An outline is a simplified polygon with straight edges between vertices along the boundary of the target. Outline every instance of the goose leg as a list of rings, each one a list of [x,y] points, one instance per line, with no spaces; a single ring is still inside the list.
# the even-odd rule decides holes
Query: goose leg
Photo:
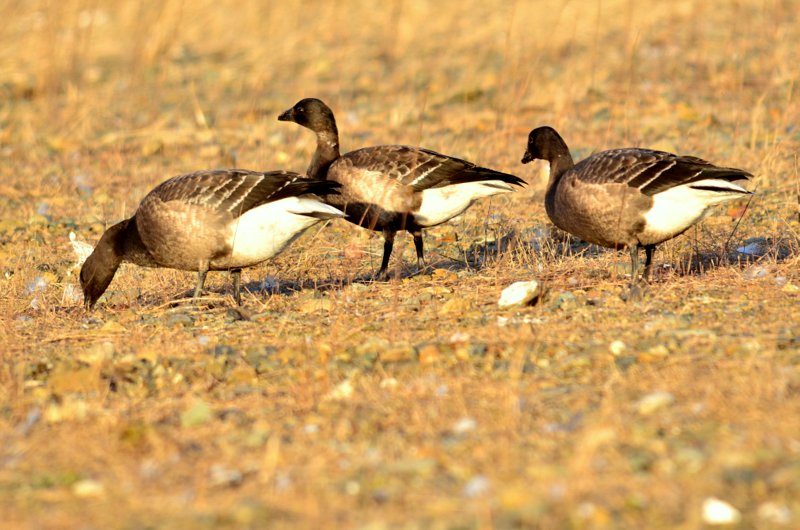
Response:
[[[418,269],[421,270],[425,267],[424,250],[424,246],[423,241],[422,234],[421,230],[412,233],[418,262]]]
[[[631,259],[631,276],[630,293],[629,300],[639,300],[642,296],[642,292],[639,286],[638,274],[639,262],[639,253],[638,255],[639,247],[637,243],[629,247]]]
[[[381,266],[377,276],[383,280],[387,279],[387,270],[390,257],[393,249],[393,245],[396,232],[387,230],[384,230],[384,248]]]
[[[638,279],[639,257],[638,253],[639,249],[638,245],[631,245],[629,248],[630,252],[631,262],[631,279],[632,283],[637,283]]]
[[[231,275],[233,279],[233,292],[234,298],[238,306],[241,306],[241,268],[231,269]]]
[[[195,299],[201,295],[204,285],[206,277],[208,271],[207,267],[198,270],[196,287],[193,296]]]
[[[655,245],[645,245],[646,260],[643,275],[644,280],[648,282],[650,281],[652,273],[652,260],[655,249]]]

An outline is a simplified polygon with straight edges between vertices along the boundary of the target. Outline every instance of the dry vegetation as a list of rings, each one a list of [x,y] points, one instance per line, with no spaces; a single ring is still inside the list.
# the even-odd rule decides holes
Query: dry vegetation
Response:
[[[702,528],[704,499],[719,498],[740,511],[735,528],[800,528],[800,296],[798,197],[800,3],[793,1],[459,1],[326,2],[328,1],[0,1],[0,287],[0,518],[3,528],[444,528]],[[123,266],[95,313],[81,308],[69,232],[93,244],[107,225],[129,215],[146,191],[169,176],[206,167],[304,170],[314,145],[310,132],[275,120],[278,113],[306,95],[323,98],[337,111],[344,149],[389,142],[422,145],[520,175],[531,183],[526,191],[478,204],[452,224],[426,232],[432,273],[415,275],[411,238],[399,238],[392,264],[398,278],[385,284],[361,281],[380,264],[381,237],[340,222],[308,234],[272,263],[244,272],[249,290],[242,313],[233,310],[226,276],[210,274],[211,297],[199,306],[187,302],[193,274]],[[545,122],[560,129],[578,157],[609,147],[640,145],[677,151],[751,170],[757,194],[735,232],[744,204],[721,209],[699,227],[659,249],[657,279],[640,303],[623,303],[626,255],[571,243],[551,232],[542,205],[545,167],[519,165],[528,130]],[[533,308],[501,312],[495,303],[503,286],[528,277],[543,280],[548,292]]]

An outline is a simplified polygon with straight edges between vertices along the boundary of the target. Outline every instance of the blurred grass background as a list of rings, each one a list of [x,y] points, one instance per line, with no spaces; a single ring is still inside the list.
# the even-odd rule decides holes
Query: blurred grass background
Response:
[[[0,316],[0,516],[6,528],[538,528],[700,528],[705,499],[718,496],[739,510],[738,528],[793,528],[800,520],[798,302],[800,3],[793,1],[442,1],[326,1],[1,1],[0,6]],[[275,121],[279,112],[312,95],[330,103],[338,118],[343,150],[389,142],[424,146],[522,176],[531,184],[526,191],[477,204],[459,220],[427,232],[435,274],[367,286],[349,281],[378,267],[380,237],[339,222],[303,238],[275,261],[248,271],[247,320],[238,320],[223,300],[207,308],[168,304],[191,287],[190,273],[121,268],[98,312],[88,316],[79,306],[69,232],[93,244],[107,225],[133,213],[142,195],[169,176],[206,167],[305,170],[315,144],[309,131]],[[614,146],[640,146],[670,150],[749,170],[757,193],[728,248],[723,248],[744,205],[725,209],[657,252],[660,278],[640,305],[626,305],[618,298],[626,283],[613,252],[564,253],[558,239],[549,239],[542,203],[547,168],[519,164],[529,129],[544,123],[559,129],[577,158]],[[516,313],[499,311],[494,303],[504,285],[527,278],[540,278],[548,291],[538,306]],[[763,249],[719,267],[724,255],[750,240]],[[411,270],[413,251],[405,238],[393,264],[402,275]],[[224,296],[226,280],[218,273],[208,282]]]

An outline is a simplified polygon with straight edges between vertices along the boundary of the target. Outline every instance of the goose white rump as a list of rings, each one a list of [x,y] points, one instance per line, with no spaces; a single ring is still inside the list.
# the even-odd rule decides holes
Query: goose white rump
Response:
[[[414,212],[414,220],[419,226],[430,227],[443,223],[464,212],[472,203],[481,198],[514,191],[513,187],[508,183],[496,180],[469,182],[434,188],[425,189],[421,193],[422,201],[418,211]]]
[[[668,189],[653,196],[653,205],[644,215],[646,226],[644,232],[640,237],[640,241],[644,244],[654,241],[659,242],[684,232],[687,228],[706,217],[710,212],[713,206],[736,199],[750,192],[733,182],[714,179],[708,179],[681,185]]]
[[[314,198],[308,197],[287,197],[249,210],[229,224],[232,244],[231,255],[220,260],[211,260],[212,267],[242,267],[272,258],[283,250],[307,229],[322,220],[345,216],[341,211]]]

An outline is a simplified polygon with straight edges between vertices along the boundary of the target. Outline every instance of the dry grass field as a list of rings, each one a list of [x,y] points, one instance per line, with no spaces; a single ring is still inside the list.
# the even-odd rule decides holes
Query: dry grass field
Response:
[[[359,1],[1,0],[0,7],[0,526],[4,529],[190,529],[247,528],[454,529],[559,528],[697,529],[728,519],[727,528],[800,529],[800,2],[789,0],[702,1],[698,0]],[[417,275],[412,239],[403,233],[395,245],[391,282],[367,281],[380,262],[382,237],[339,221],[309,232],[273,261],[244,272],[247,288],[241,312],[234,308],[227,274],[209,274],[209,296],[192,303],[193,273],[123,266],[93,313],[82,307],[70,234],[93,245],[107,226],[131,214],[146,191],[172,175],[214,167],[305,170],[315,145],[311,131],[275,120],[279,112],[310,95],[327,101],[337,114],[343,150],[385,143],[420,145],[521,176],[529,188],[479,203],[451,223],[425,232],[430,269]],[[690,154],[753,172],[754,200],[720,208],[696,228],[658,248],[656,277],[641,301],[626,302],[628,255],[581,244],[552,229],[543,208],[546,164],[520,165],[528,131],[545,123],[558,128],[578,158],[611,147],[644,146]],[[538,279],[546,291],[532,307],[500,311],[496,301],[504,287],[520,279]]]

